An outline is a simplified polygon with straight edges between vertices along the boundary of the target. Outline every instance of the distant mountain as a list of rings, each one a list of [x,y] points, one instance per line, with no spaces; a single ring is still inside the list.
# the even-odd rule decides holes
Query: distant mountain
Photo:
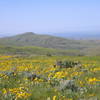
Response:
[[[13,36],[14,36],[14,34],[8,33],[9,34],[5,33],[0,33],[0,38],[8,37]]]
[[[87,40],[100,40],[100,32],[69,32],[65,33],[46,33],[53,36],[65,38],[70,39],[81,40],[81,39],[85,40],[89,39]],[[9,34],[4,33],[0,33],[0,38],[7,37],[16,36],[13,34],[7,33]],[[24,34],[28,34],[26,33],[30,34],[33,33],[31,34],[36,34],[32,32],[27,32]],[[18,34],[17,33],[17,35],[18,35]]]
[[[5,37],[8,35],[6,34],[0,33],[0,38]]]
[[[52,35],[66,38],[80,40],[80,39],[87,40],[87,39],[90,40],[100,40],[100,32],[79,32],[75,33],[77,32],[72,33],[68,32],[70,33],[53,33]]]

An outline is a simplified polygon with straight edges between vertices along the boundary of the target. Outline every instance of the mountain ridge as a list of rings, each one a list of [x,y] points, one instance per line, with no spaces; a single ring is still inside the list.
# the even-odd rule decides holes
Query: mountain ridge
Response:
[[[46,33],[43,35],[47,35],[59,37],[70,39],[79,40],[100,40],[100,32],[68,32],[62,33],[64,32],[60,33]],[[34,35],[38,33],[30,32],[26,32],[24,33],[20,34],[22,33],[19,34],[15,33],[17,34],[7,33],[9,34],[4,33],[0,33],[0,38],[9,37],[18,35],[27,34],[34,34]],[[41,36],[43,34],[42,32]]]

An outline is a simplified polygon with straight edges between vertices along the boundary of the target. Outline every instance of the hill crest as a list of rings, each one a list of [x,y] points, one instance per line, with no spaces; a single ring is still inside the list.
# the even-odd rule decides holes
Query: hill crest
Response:
[[[78,50],[83,51],[85,48],[85,50],[89,48],[95,48],[95,46],[98,46],[100,42],[99,40],[99,42],[95,41],[91,41],[85,40],[86,41],[82,40],[73,40],[60,37],[53,36],[49,35],[38,34],[31,32],[28,32],[18,35],[10,37],[0,38],[0,45],[3,46],[16,46],[21,47],[30,46],[34,46],[46,48],[60,49],[65,50]]]

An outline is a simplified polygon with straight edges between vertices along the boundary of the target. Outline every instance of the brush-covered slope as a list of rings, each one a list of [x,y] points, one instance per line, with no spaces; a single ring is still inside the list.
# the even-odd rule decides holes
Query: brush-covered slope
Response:
[[[56,37],[48,35],[38,35],[31,32],[27,32],[29,33],[23,33],[25,34],[18,35],[11,37],[1,38],[0,41],[0,45],[7,46],[36,46],[48,48],[63,49],[78,49],[76,50],[86,48],[89,46],[87,45],[92,46],[89,42],[83,41],[84,42],[77,40],[73,40],[57,37]]]
[[[40,35],[30,32],[28,32],[20,35],[12,36],[13,37],[0,38],[0,54],[34,54],[38,55],[37,54],[41,55],[41,54],[45,55],[45,54],[62,55],[95,55],[93,56],[98,55],[100,55],[99,50],[100,52],[100,40],[75,40],[67,39],[59,37],[52,36],[48,35]]]
[[[77,50],[60,50],[49,48],[37,47],[33,46],[21,47],[16,47],[12,46],[14,47],[0,46],[0,54],[11,55],[45,55],[49,56],[53,55],[58,56],[56,55],[62,56],[66,56],[64,55],[69,56],[75,56],[80,55],[80,52]]]

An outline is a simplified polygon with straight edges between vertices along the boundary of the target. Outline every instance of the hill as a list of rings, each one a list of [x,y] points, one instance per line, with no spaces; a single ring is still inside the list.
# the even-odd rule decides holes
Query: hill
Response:
[[[32,56],[37,55],[42,55],[53,56],[51,55],[60,56],[64,56],[62,55],[69,56],[75,56],[80,55],[80,52],[77,50],[60,50],[49,48],[38,47],[32,46],[22,47],[18,47],[12,46],[14,47],[8,46],[0,46],[0,54],[11,55],[25,55],[23,56],[28,55],[34,55]]]
[[[72,55],[88,55],[92,54],[91,55],[95,53],[97,55],[99,54],[94,52],[98,52],[96,50],[98,50],[99,53],[99,48],[100,41],[94,40],[73,40],[59,37],[47,35],[41,35],[30,32],[28,32],[26,33],[10,37],[0,38],[0,43],[2,50],[1,48],[1,53],[9,51],[11,54],[11,52],[16,53],[18,50],[18,52],[21,51],[21,53],[26,53],[31,54],[36,52],[37,51],[39,52],[36,54],[47,54],[48,52],[52,54],[59,54],[63,55],[67,54]],[[94,49],[98,47],[98,49]]]
[[[48,35],[39,35],[29,32],[30,33],[25,33],[23,34],[10,37],[5,38],[1,38],[0,41],[0,45],[11,46],[36,46],[48,48],[65,49],[68,49],[80,47],[78,46],[80,43],[73,40],[63,39],[65,38],[56,37]],[[74,42],[75,46],[73,44]]]
[[[2,38],[0,40],[0,45],[7,46],[36,46],[48,48],[63,49],[82,49],[87,47],[86,44],[87,46],[89,42],[76,40],[72,40],[59,37],[52,36],[48,35],[38,35],[31,32],[27,32],[29,33],[25,33],[23,34],[10,37]]]
[[[68,33],[53,33],[55,34],[52,33],[53,36],[63,37],[66,38],[78,40],[100,40],[100,32],[68,32],[70,33],[66,32]]]

